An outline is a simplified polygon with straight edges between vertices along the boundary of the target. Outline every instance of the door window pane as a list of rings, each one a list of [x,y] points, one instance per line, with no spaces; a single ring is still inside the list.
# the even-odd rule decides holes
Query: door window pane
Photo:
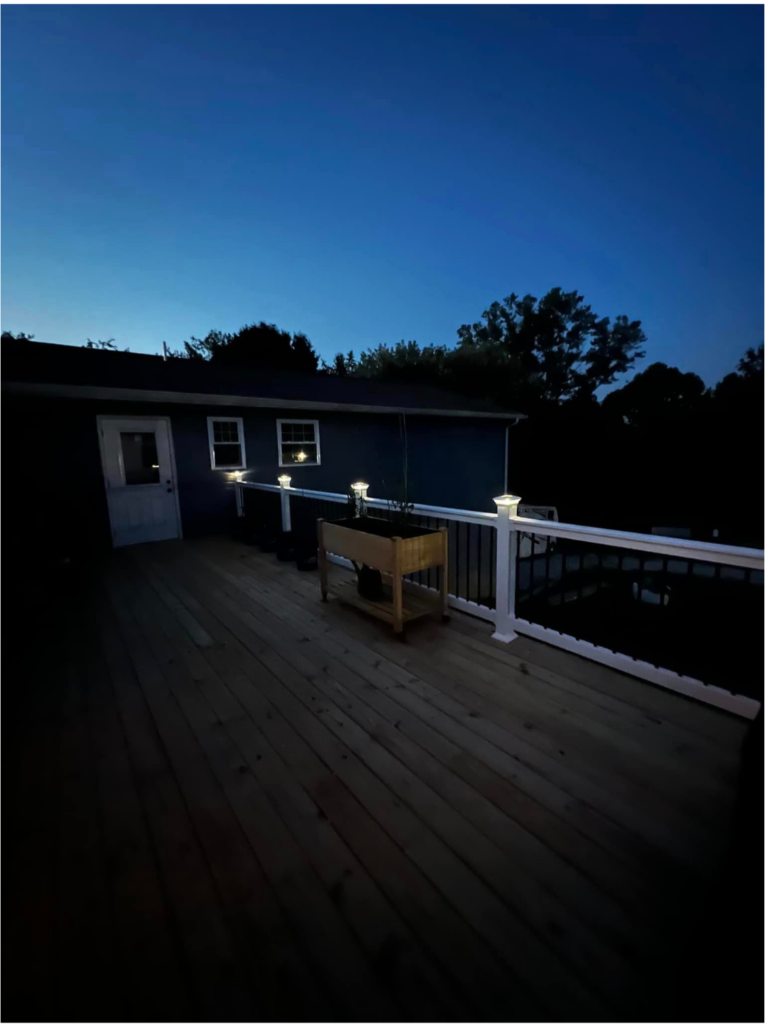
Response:
[[[120,436],[121,442],[125,481],[127,485],[160,483],[160,473],[155,433],[151,432],[121,432]]]

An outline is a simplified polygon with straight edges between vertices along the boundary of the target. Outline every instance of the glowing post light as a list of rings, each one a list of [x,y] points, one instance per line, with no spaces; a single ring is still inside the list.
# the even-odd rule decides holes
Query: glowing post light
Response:
[[[278,477],[278,481],[280,485],[283,489],[289,489],[291,480],[290,476],[286,474],[283,474]]]
[[[355,512],[356,516],[362,515],[365,510],[365,506],[369,485],[364,482],[357,482],[350,485],[354,495],[355,503]]]

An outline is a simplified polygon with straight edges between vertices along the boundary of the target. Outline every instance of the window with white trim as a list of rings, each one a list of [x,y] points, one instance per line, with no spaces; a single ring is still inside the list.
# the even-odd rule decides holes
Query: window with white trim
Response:
[[[207,421],[211,466],[214,469],[237,470],[246,468],[246,457],[243,424],[242,418],[218,417],[208,417]]]
[[[279,467],[320,465],[321,460],[320,453],[319,424],[317,420],[305,420],[277,419],[277,430],[279,461]]]

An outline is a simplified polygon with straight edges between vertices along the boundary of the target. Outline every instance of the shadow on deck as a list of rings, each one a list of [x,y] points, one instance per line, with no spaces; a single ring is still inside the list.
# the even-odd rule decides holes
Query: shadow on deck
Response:
[[[697,951],[714,923],[745,722],[530,640],[497,645],[487,625],[457,613],[448,625],[425,620],[410,626],[403,644],[381,623],[319,595],[317,578],[235,542],[220,539],[123,549],[56,589],[31,582],[5,621],[6,828],[5,1019],[302,1020],[548,1020],[703,1019],[717,1010],[710,990],[699,985]],[[742,1019],[734,1002],[724,1019]],[[716,964],[721,950],[703,946]]]

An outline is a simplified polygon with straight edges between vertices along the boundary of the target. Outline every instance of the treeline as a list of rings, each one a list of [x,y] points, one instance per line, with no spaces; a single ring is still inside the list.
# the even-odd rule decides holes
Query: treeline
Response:
[[[541,298],[513,295],[491,305],[477,322],[459,327],[456,345],[381,344],[356,356],[353,351],[338,354],[328,363],[320,358],[304,332],[291,333],[266,322],[247,324],[233,334],[212,329],[204,338],[190,337],[170,357],[309,374],[351,376],[436,385],[529,417],[511,430],[509,486],[529,502],[558,505],[561,517],[569,521],[640,530],[677,525],[690,527],[695,535],[737,543],[762,545],[763,514],[763,347],[748,349],[728,375],[709,389],[698,375],[655,362],[618,389],[612,387],[644,357],[645,334],[638,319],[598,317],[579,293],[555,288]],[[117,350],[115,340],[87,342],[87,347]],[[597,393],[604,386],[613,388],[600,400]],[[21,333],[14,337],[30,341],[34,336]]]

